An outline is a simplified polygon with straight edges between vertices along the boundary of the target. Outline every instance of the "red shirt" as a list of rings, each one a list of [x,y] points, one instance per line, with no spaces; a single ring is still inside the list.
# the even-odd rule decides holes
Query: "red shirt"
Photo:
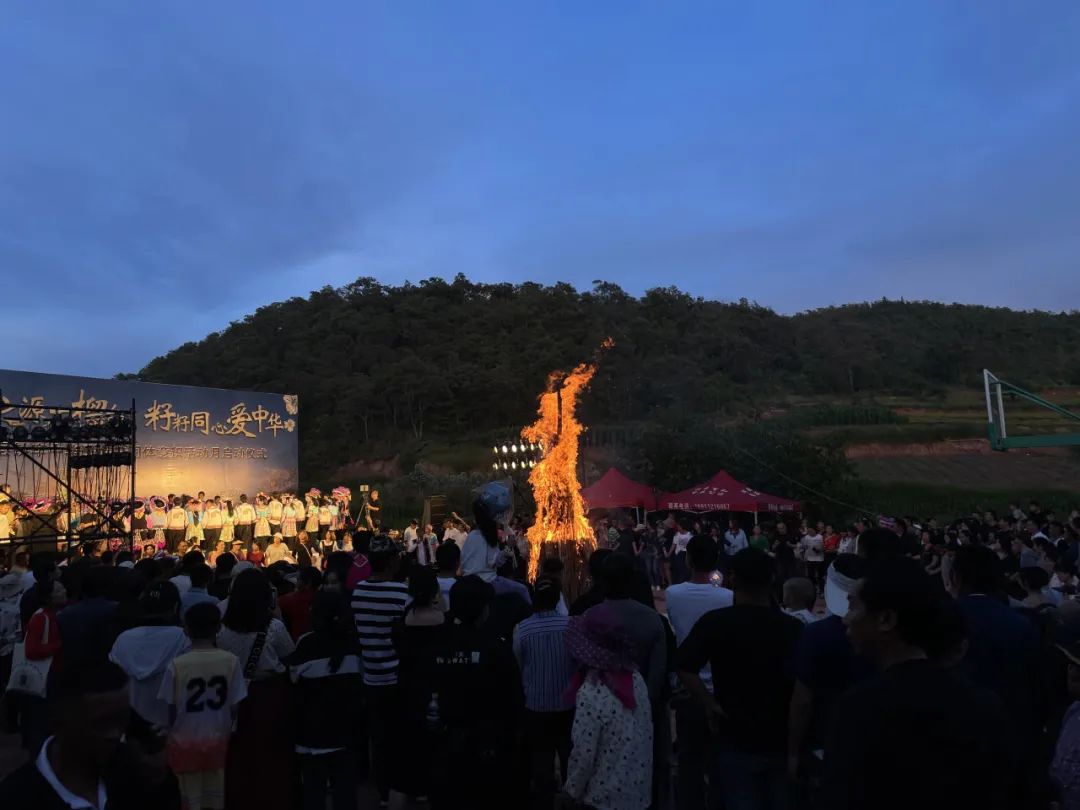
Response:
[[[293,640],[295,641],[310,630],[310,620],[311,606],[317,591],[311,590],[297,590],[281,597],[278,603],[283,618]]]
[[[25,637],[25,655],[28,660],[38,661],[53,658],[53,668],[58,667],[62,645],[56,613],[52,607],[40,609],[34,613],[28,622]]]
[[[834,533],[825,538],[823,544],[823,550],[826,552],[836,552],[838,549],[840,541],[840,537],[838,534]]]

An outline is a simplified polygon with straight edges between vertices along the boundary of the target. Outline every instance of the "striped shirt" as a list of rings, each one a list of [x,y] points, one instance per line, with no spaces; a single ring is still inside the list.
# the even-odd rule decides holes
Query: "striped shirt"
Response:
[[[569,708],[564,701],[563,695],[575,671],[575,665],[568,652],[564,640],[564,633],[568,624],[568,618],[554,610],[539,612],[519,623],[513,633],[513,650],[521,669],[527,709],[537,712],[563,711]]]
[[[395,620],[402,617],[410,600],[405,583],[390,581],[368,581],[358,582],[353,591],[351,604],[362,655],[365,685],[372,686],[396,685],[397,681],[398,657],[391,638],[391,628]]]

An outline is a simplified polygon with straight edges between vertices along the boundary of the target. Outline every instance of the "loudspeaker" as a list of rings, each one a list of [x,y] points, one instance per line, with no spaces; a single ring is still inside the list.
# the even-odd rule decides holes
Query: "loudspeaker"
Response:
[[[449,515],[449,511],[447,505],[447,497],[440,495],[434,495],[426,498],[425,509],[425,513],[429,516],[427,521],[437,530],[440,528],[443,522]]]

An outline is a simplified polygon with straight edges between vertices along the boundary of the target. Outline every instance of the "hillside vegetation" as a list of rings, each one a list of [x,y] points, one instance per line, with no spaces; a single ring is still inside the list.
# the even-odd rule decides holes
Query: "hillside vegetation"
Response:
[[[623,436],[625,462],[668,488],[687,484],[700,465],[677,454],[728,453],[723,466],[738,468],[729,456],[746,448],[773,466],[835,482],[850,474],[829,437],[830,425],[852,437],[868,430],[903,434],[913,419],[899,403],[933,403],[944,421],[959,415],[962,435],[973,433],[966,411],[977,403],[983,366],[1010,381],[1033,388],[1080,385],[1080,316],[920,302],[885,301],[826,308],[786,317],[745,299],[734,304],[695,298],[672,287],[656,288],[637,298],[604,281],[583,293],[566,284],[477,284],[460,276],[389,287],[369,278],[267,306],[196,343],[188,343],[149,363],[137,376],[149,381],[299,393],[302,478],[316,481],[353,459],[403,453],[422,458],[423,449],[484,444],[530,421],[548,372],[588,360],[607,335],[615,340],[580,408],[585,424],[610,426]],[[755,462],[741,472],[754,483],[792,492],[792,485]],[[952,390],[971,390],[971,398],[950,417]],[[789,407],[802,400],[810,409]],[[700,467],[720,462],[702,458]]]

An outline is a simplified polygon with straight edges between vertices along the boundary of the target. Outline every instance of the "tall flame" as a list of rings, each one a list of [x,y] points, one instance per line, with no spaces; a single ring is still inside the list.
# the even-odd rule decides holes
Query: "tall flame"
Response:
[[[526,534],[529,547],[529,580],[535,579],[544,543],[554,543],[564,550],[569,546],[573,559],[565,559],[567,582],[572,582],[595,543],[586,515],[577,474],[579,439],[583,429],[575,414],[578,396],[588,386],[596,371],[596,362],[580,364],[569,373],[553,372],[549,375],[545,391],[540,397],[537,421],[523,429],[521,435],[527,441],[541,445],[545,454],[530,474],[529,478],[537,508],[536,520]],[[609,337],[602,345],[601,349],[609,348],[614,342]]]

